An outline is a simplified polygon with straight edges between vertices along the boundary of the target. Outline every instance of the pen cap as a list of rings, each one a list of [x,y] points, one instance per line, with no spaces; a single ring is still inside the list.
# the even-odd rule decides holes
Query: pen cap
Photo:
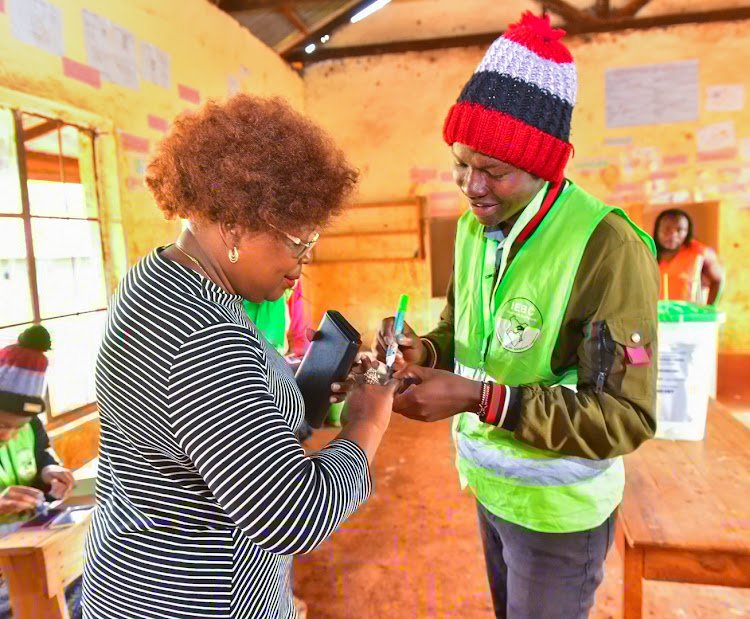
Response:
[[[398,309],[398,312],[403,313],[406,311],[408,303],[409,298],[407,294],[402,294],[400,298]]]

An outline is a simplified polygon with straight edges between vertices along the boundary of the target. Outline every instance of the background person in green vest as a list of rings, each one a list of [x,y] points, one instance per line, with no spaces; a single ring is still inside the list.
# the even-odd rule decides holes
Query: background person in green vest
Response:
[[[569,51],[559,40],[564,33],[550,28],[549,19],[526,14],[492,45],[445,120],[444,135],[454,158],[454,178],[471,205],[458,224],[453,277],[438,327],[421,339],[408,327],[400,341],[402,369],[396,375],[416,382],[395,398],[393,410],[416,420],[435,421],[452,417],[460,481],[476,495],[480,529],[496,616],[517,619],[586,618],[603,575],[603,563],[614,536],[614,512],[623,497],[624,471],[621,457],[652,437],[655,429],[655,372],[658,272],[652,239],[633,225],[622,211],[609,207],[563,178],[564,169],[572,149],[569,142],[570,122],[577,89],[576,71]],[[393,319],[386,319],[375,346],[380,359],[393,332]]]
[[[43,399],[47,361],[44,352],[50,348],[50,335],[40,324],[26,330],[20,335],[17,343],[0,350],[0,515],[7,516],[36,510],[38,506],[44,499],[45,492],[57,499],[64,498],[74,486],[74,478],[69,470],[59,465],[52,450],[46,433],[37,415],[44,412],[45,404]]]

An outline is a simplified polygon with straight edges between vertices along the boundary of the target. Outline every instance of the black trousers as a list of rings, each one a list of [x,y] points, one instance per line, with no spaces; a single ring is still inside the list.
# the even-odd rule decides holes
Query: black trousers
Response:
[[[595,599],[595,591],[603,579],[606,555],[614,540],[614,512],[602,525],[590,530],[571,533],[546,533],[534,531],[504,520],[489,512],[481,505],[477,503],[480,534],[484,549],[487,571],[496,617],[511,619],[586,619]]]

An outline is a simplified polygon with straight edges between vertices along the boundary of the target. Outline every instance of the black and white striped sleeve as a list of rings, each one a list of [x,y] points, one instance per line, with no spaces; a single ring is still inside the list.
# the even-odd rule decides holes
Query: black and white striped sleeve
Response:
[[[371,483],[365,454],[355,443],[339,439],[312,457],[308,457],[285,420],[270,391],[260,344],[240,326],[220,323],[196,332],[185,341],[176,355],[171,370],[168,393],[170,422],[178,444],[200,473],[221,507],[255,544],[272,553],[290,554],[309,552],[330,535],[370,495]]]

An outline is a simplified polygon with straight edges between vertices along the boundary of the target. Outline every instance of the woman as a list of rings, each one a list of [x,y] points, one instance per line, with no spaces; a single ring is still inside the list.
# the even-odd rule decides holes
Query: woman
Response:
[[[724,273],[714,250],[693,238],[693,224],[689,214],[679,209],[669,209],[659,213],[654,226],[654,236],[661,275],[661,299],[679,300],[712,305],[716,302],[723,286]]]
[[[84,618],[93,619],[294,617],[289,569],[294,554],[312,551],[367,499],[371,489],[368,468],[389,421],[394,387],[374,385],[357,387],[349,394],[350,422],[326,448],[308,457],[293,433],[304,419],[303,400],[283,359],[263,340],[242,307],[243,298],[256,303],[278,299],[299,277],[321,227],[337,212],[356,182],[356,173],[323,132],[282,100],[239,95],[223,103],[208,103],[201,111],[180,116],[148,167],[147,183],[166,216],[189,219],[190,225],[172,246],[155,250],[131,269],[115,294],[97,364],[97,390],[101,413],[101,441],[97,496],[98,504],[87,543],[87,558],[84,574]]]

